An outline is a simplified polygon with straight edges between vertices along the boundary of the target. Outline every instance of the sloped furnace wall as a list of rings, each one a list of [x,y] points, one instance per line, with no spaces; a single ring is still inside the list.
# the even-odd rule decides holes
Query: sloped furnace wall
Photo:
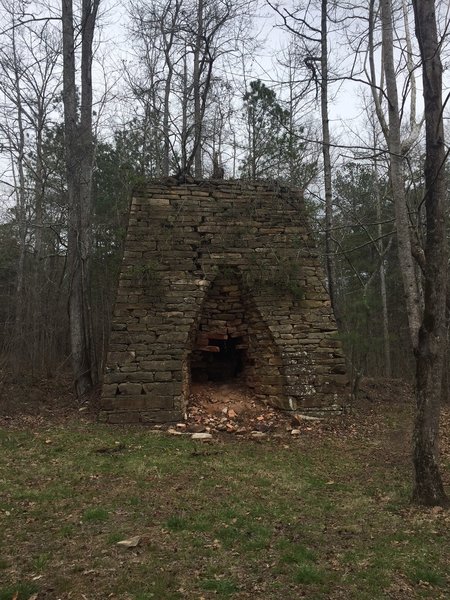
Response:
[[[267,184],[238,181],[208,181],[179,185],[168,179],[167,183],[155,182],[135,192],[131,205],[128,231],[116,302],[102,395],[101,419],[111,422],[162,422],[182,419],[189,393],[191,361],[198,350],[199,324],[202,319],[202,307],[213,282],[219,277],[238,287],[248,315],[254,354],[258,354],[257,336],[268,347],[267,356],[260,354],[260,368],[253,372],[254,392],[268,402],[286,409],[320,412],[339,410],[348,395],[345,365],[316,249],[308,227],[301,194]],[[267,380],[257,379],[264,372]]]

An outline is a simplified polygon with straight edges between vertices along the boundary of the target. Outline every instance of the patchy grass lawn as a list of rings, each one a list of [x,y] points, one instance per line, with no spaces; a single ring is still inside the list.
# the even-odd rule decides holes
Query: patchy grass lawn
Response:
[[[373,599],[450,598],[450,513],[436,509],[415,509],[409,505],[411,477],[409,438],[411,408],[406,404],[373,403],[370,408],[325,427],[312,424],[297,440],[287,436],[260,442],[224,436],[213,444],[200,444],[187,437],[169,437],[165,433],[136,428],[116,428],[72,418],[63,423],[1,428],[0,432],[0,600],[25,599],[104,599],[157,600],[230,598],[235,599]],[[118,541],[140,535],[140,545],[131,549],[116,545]],[[449,484],[449,453],[444,454],[445,478]]]

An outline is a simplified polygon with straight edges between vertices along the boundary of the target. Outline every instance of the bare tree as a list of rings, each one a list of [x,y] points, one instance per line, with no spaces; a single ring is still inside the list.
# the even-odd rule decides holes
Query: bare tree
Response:
[[[2,3],[2,7],[9,18],[10,26],[7,39],[0,49],[0,64],[2,79],[1,93],[4,98],[4,119],[1,124],[2,136],[8,147],[14,184],[16,221],[18,228],[19,253],[18,255],[16,285],[16,307],[14,325],[14,345],[23,343],[24,310],[25,306],[24,289],[27,225],[26,163],[26,147],[27,125],[26,112],[27,108],[24,99],[23,84],[21,78],[22,73],[25,69],[19,46],[17,25],[21,14],[21,8],[16,2],[12,3]]]
[[[333,215],[333,199],[331,149],[331,140],[329,124],[329,45],[328,26],[329,20],[328,9],[329,11],[328,0],[320,0],[320,7],[314,7],[309,3],[299,6],[291,11],[274,4],[267,0],[269,4],[282,18],[284,28],[296,36],[302,48],[304,63],[310,73],[310,84],[317,87],[321,115],[322,137],[323,179],[325,202],[325,239],[326,267],[329,291],[333,309],[338,325],[341,321],[338,304],[333,241],[332,237]],[[320,19],[320,26],[316,25]]]
[[[298,46],[296,36],[290,33],[288,43],[281,56],[277,57],[277,63],[283,68],[283,81],[279,84],[280,90],[280,102],[286,109],[288,113],[288,120],[286,124],[286,131],[288,138],[288,160],[284,170],[287,174],[281,174],[289,185],[305,190],[311,182],[316,179],[321,150],[321,144],[310,143],[317,138],[313,124],[310,118],[316,107],[316,102],[307,91],[309,81],[302,78],[301,74],[304,69],[302,50]]]
[[[78,31],[76,30],[72,0],[62,0],[63,62],[63,90],[66,170],[69,212],[68,217],[68,270],[70,279],[69,308],[71,350],[76,392],[79,397],[88,392],[97,381],[98,376],[92,328],[92,318],[90,300],[89,266],[92,242],[91,236],[92,210],[92,178],[94,154],[92,123],[92,75],[93,41],[99,4],[101,0],[82,0],[81,17]],[[76,33],[81,35],[81,64],[80,68],[81,98],[79,103],[76,86]]]
[[[128,83],[134,96],[142,106],[145,116],[145,121],[151,118],[155,126],[152,130],[152,135],[157,140],[161,135],[163,140],[161,168],[161,175],[168,176],[173,159],[172,154],[174,142],[174,134],[171,128],[173,105],[173,93],[174,79],[177,75],[176,69],[181,60],[180,51],[182,19],[181,12],[184,0],[165,0],[161,2],[140,2],[132,3],[130,7],[131,27],[132,35],[138,43],[138,59],[140,64],[138,72],[128,71],[127,76]]]
[[[446,219],[447,179],[445,171],[446,152],[444,138],[442,95],[442,66],[440,58],[441,44],[437,36],[435,0],[413,0],[416,29],[422,63],[426,134],[425,193],[426,223],[424,314],[420,327],[416,357],[416,384],[417,410],[414,433],[414,453],[415,483],[413,498],[417,503],[427,505],[448,505],[449,501],[444,490],[439,470],[438,436],[445,334],[445,313],[447,282],[447,262]]]
[[[138,59],[145,70],[129,79],[141,79],[140,90],[147,96],[153,95],[152,109],[162,116],[160,125],[164,141],[163,173],[167,174],[171,164],[177,164],[178,172],[189,173],[192,169],[196,177],[203,177],[204,154],[209,152],[210,134],[206,121],[213,92],[213,83],[220,78],[214,75],[219,62],[223,68],[226,58],[238,53],[236,40],[243,36],[243,30],[248,22],[251,2],[246,1],[234,2],[227,0],[164,0],[159,2],[133,4],[131,11],[133,34],[138,44]],[[227,78],[221,74],[221,80]]]
[[[374,186],[374,192],[376,208],[377,230],[377,243],[378,253],[380,257],[379,264],[380,294],[382,309],[383,341],[384,367],[384,373],[387,378],[392,376],[389,330],[388,303],[386,283],[385,241],[383,237],[382,212],[382,204],[379,168],[379,163],[377,149],[380,146],[378,138],[380,134],[379,129],[379,123],[377,129],[377,119],[374,113],[369,109],[373,108],[372,102],[368,109],[368,119],[372,132],[372,167]]]
[[[328,279],[328,284],[330,296],[336,320],[339,326],[341,320],[337,298],[337,288],[335,264],[333,251],[334,251],[331,232],[333,224],[333,204],[332,171],[330,145],[331,142],[329,124],[329,105],[328,100],[329,96],[328,79],[328,0],[321,0],[320,58],[321,75],[320,80],[320,99],[322,130],[322,144],[324,176],[325,204],[325,238],[326,264]]]
[[[413,349],[417,348],[419,327],[421,318],[422,304],[420,284],[413,255],[414,251],[408,208],[406,199],[404,175],[404,157],[410,146],[417,137],[420,130],[414,119],[415,93],[412,94],[410,139],[402,143],[401,126],[401,114],[397,84],[397,73],[394,61],[394,46],[393,9],[391,0],[380,0],[382,40],[382,60],[385,79],[388,114],[388,122],[386,122],[375,77],[373,38],[375,11],[374,0],[370,0],[369,23],[369,30],[371,87],[377,114],[385,137],[389,153],[390,163],[390,176],[396,216],[398,255],[403,281],[411,342]],[[407,65],[412,69],[408,76],[414,80],[410,57]],[[409,43],[405,49],[408,56],[412,54]]]
[[[2,0],[4,23],[10,24],[0,38],[0,68],[1,78],[0,89],[2,117],[0,121],[1,147],[8,148],[10,166],[16,199],[15,213],[18,235],[18,253],[15,304],[15,323],[11,346],[14,347],[12,366],[21,369],[25,360],[31,360],[35,366],[42,362],[46,354],[40,346],[46,324],[42,314],[41,296],[39,292],[44,283],[45,261],[43,247],[43,210],[46,187],[46,175],[43,157],[43,139],[45,128],[49,126],[59,83],[59,79],[56,72],[59,53],[58,37],[47,24],[32,21],[26,25],[22,24],[24,7],[22,2]]]

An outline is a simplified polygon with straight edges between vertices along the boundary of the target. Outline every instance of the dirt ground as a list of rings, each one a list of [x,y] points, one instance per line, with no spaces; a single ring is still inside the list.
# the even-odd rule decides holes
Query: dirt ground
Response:
[[[265,405],[253,397],[250,391],[238,383],[218,384],[194,384],[188,409],[187,429],[193,431],[225,432],[240,435],[255,435],[259,432],[268,435],[297,434],[303,430],[320,429],[341,425],[353,421],[342,417],[329,419],[303,416],[299,413],[287,412]],[[386,381],[367,380],[361,389],[358,409],[369,409],[372,404],[394,401],[404,403],[410,402],[413,393],[410,387],[402,382],[390,380]],[[354,406],[348,405],[346,411],[346,415],[355,414]]]
[[[447,556],[440,550],[447,545],[448,519],[446,511],[414,509],[408,500],[411,474],[411,436],[414,414],[413,386],[398,380],[366,379],[361,382],[359,397],[342,416],[312,420],[264,406],[238,384],[194,384],[185,422],[152,427],[161,431],[148,434],[143,426],[96,425],[99,389],[80,404],[74,397],[69,376],[27,384],[4,380],[0,385],[0,427],[10,448],[5,446],[5,463],[15,482],[7,491],[3,514],[9,525],[7,556],[0,564],[0,578],[8,576],[6,589],[0,583],[0,599],[45,598],[111,598],[123,600],[234,597],[242,599],[311,597],[336,599],[389,598],[396,600],[415,598],[443,599],[448,597]],[[443,405],[441,421],[441,452],[443,484],[450,490],[450,405]],[[31,579],[39,593],[32,596],[15,593],[19,581]],[[166,585],[158,569],[168,571],[167,590],[143,593],[154,580]],[[139,547],[124,551],[117,543],[136,535],[143,537]],[[324,587],[314,561],[337,582],[327,592]],[[209,446],[189,439],[195,432],[211,434]],[[111,573],[121,573],[122,583],[117,579],[112,587]],[[373,597],[360,590],[383,590]],[[383,568],[388,574],[385,583],[379,581]],[[171,581],[180,581],[174,593]],[[271,583],[283,586],[275,592]],[[35,466],[24,472],[23,464]],[[298,514],[293,522],[292,505]],[[245,553],[249,563],[238,558]],[[309,542],[306,551],[300,540]]]
[[[175,424],[153,426],[158,429],[164,429],[173,434],[183,435],[204,432],[221,437],[231,436],[260,438],[267,437],[282,438],[304,434],[319,435],[336,432],[364,436],[377,428],[377,414],[394,406],[404,411],[408,418],[404,431],[393,436],[392,444],[405,443],[410,436],[414,409],[414,396],[412,384],[396,379],[380,379],[366,378],[361,381],[358,398],[347,409],[345,414],[339,417],[320,419],[306,418],[265,405],[253,397],[251,392],[238,382],[222,384],[210,383],[196,383],[192,386],[186,421]],[[62,423],[76,419],[91,423],[96,421],[99,404],[99,389],[93,391],[92,395],[81,402],[77,401],[72,390],[70,377],[66,375],[54,379],[37,381],[32,384],[24,384],[4,379],[0,383],[0,427],[22,428]],[[441,450],[444,455],[450,454],[450,405],[443,405],[441,419]]]
[[[294,430],[301,426],[317,425],[326,419],[305,419],[266,405],[256,399],[248,388],[238,381],[227,383],[193,383],[187,413],[186,430],[193,432],[225,432],[241,435],[257,431],[268,434]],[[91,395],[80,402],[75,398],[69,375],[63,375],[52,379],[37,380],[33,383],[23,383],[10,380],[6,375],[0,382],[0,426],[14,426],[61,422],[78,417],[94,422],[98,413],[100,389],[94,390]],[[352,405],[347,407],[347,416],[357,413],[365,413],[378,404],[403,403],[413,403],[413,393],[412,386],[400,380],[388,379],[367,379],[361,382],[358,399]]]

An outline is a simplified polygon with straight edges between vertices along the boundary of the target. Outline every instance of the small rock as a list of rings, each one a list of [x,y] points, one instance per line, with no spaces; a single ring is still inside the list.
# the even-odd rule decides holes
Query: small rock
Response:
[[[212,434],[204,432],[199,432],[197,433],[193,433],[190,439],[202,441],[207,441],[212,440],[213,437]]]
[[[188,426],[188,431],[192,433],[198,433],[206,431],[205,430],[205,426],[202,424],[198,423],[194,423]]]
[[[186,423],[177,423],[176,426],[177,429],[180,430],[185,430],[187,427]]]
[[[140,542],[141,538],[141,536],[134,536],[134,537],[117,542],[117,545],[128,548],[132,548],[137,547]]]
[[[295,420],[300,423],[302,421],[306,421],[304,420],[311,421],[321,421],[325,420],[321,417],[318,417],[310,415],[300,414],[295,414]]]
[[[232,409],[229,409],[228,412],[228,417],[233,419],[237,417],[237,413]]]
[[[263,432],[259,431],[252,431],[251,433],[251,437],[254,439],[263,439],[267,437],[267,434]]]
[[[291,435],[293,436],[297,436],[301,434],[300,430],[296,429],[292,429],[291,431]]]
[[[167,434],[172,435],[178,436],[183,435],[181,431],[178,431],[172,428],[170,428],[167,430]]]

